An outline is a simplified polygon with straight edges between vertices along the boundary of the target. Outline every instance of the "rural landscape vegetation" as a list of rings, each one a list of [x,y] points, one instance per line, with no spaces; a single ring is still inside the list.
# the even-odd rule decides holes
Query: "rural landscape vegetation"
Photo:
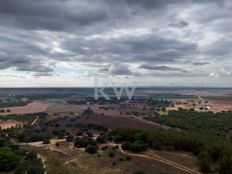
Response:
[[[232,158],[232,122],[231,113],[232,102],[229,95],[232,91],[227,89],[185,89],[180,90],[174,89],[138,88],[133,99],[129,101],[125,95],[119,100],[108,90],[112,100],[107,100],[102,97],[97,100],[93,98],[94,89],[79,88],[71,89],[38,89],[1,89],[1,114],[0,121],[1,131],[0,166],[3,173],[15,173],[20,174],[28,173],[39,174],[48,173],[61,174],[65,171],[70,174],[79,173],[154,173],[192,173],[196,174],[203,173],[217,173],[226,174],[231,172]],[[227,106],[218,111],[218,105],[223,105]],[[28,94],[28,90],[33,91],[33,95]],[[205,90],[207,95],[203,96]],[[210,92],[212,96],[208,96]]]

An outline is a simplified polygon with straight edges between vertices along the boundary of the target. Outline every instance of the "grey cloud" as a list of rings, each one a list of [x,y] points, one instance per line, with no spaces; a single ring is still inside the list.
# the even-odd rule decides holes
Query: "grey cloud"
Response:
[[[144,76],[148,76],[155,77],[161,78],[160,77],[169,79],[170,78],[174,78],[178,77],[176,78],[185,77],[201,77],[208,76],[208,74],[207,73],[203,73],[193,72],[185,73],[176,71],[170,72],[172,73],[165,71],[151,71],[148,73],[144,74]]]
[[[202,49],[202,50],[204,53],[213,56],[211,55],[217,56],[221,56],[231,53],[231,50],[232,40],[228,38],[223,38],[225,39],[220,39],[210,43],[211,44],[205,45],[207,46]]]
[[[115,75],[129,75],[133,74],[131,70],[129,70],[129,69],[126,65],[122,64],[114,64],[116,65],[112,65],[114,66],[110,68],[110,71],[109,69],[110,74]]]
[[[36,59],[32,59],[31,57],[9,57],[5,52],[5,54],[4,56],[0,55],[0,69],[15,68],[17,69],[15,70],[22,71],[39,72],[49,72],[53,71],[53,68],[48,66],[43,65],[43,64],[40,60]]]
[[[170,23],[169,26],[175,27],[178,28],[182,28],[187,26],[190,24],[188,22],[181,20],[182,21],[178,21],[174,23]]]
[[[102,72],[106,72],[109,71],[109,68],[102,68],[98,71]]]
[[[138,36],[132,36],[128,37],[107,39],[108,40],[100,39],[91,40],[89,41],[84,39],[78,38],[73,40],[69,40],[63,45],[66,49],[80,56],[75,58],[72,60],[77,60],[85,62],[95,62],[96,59],[99,62],[109,63],[126,62],[130,63],[141,62],[172,62],[182,58],[187,55],[191,54],[196,50],[197,46],[193,44],[182,41],[172,39],[168,39],[154,34],[148,34],[150,35]],[[88,48],[90,49],[83,49]]]
[[[146,8],[149,9],[164,7],[171,4],[175,4],[192,3],[206,3],[213,2],[218,3],[222,3],[226,0],[184,0],[186,1],[180,0],[118,0],[117,3],[119,2],[122,3],[127,3],[129,5],[138,5]],[[113,0],[112,0],[110,1],[115,1]]]
[[[145,65],[141,65],[139,68],[150,70],[161,71],[177,71],[182,72],[186,72],[188,71],[178,68],[172,67],[161,65],[163,66],[157,66]]]
[[[40,72],[49,72],[53,71],[53,68],[48,66],[46,66],[39,64],[25,64],[22,66],[20,66],[16,68],[18,71],[25,71]]]
[[[193,65],[205,65],[209,64],[209,62],[194,62]]]
[[[33,76],[36,77],[48,77],[53,76],[53,74],[49,72],[36,72],[38,73],[34,73]]]

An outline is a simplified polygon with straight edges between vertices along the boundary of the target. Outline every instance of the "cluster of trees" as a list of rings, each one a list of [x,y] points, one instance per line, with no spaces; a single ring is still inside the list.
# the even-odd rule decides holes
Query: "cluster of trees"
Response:
[[[97,152],[98,147],[95,145],[90,145],[86,146],[85,150],[87,153],[94,154]]]
[[[164,99],[159,100],[150,98],[148,101],[148,104],[152,106],[153,107],[159,108],[163,108],[167,107],[171,105],[171,102],[167,100],[162,100]]]
[[[31,174],[44,174],[45,172],[44,166],[43,165],[41,159],[39,159],[36,152],[32,151],[31,152],[27,152],[27,153],[24,158],[16,169],[15,172],[15,174],[26,174],[24,173]]]
[[[103,97],[99,97],[96,101],[94,97],[85,97],[87,96],[80,98],[80,97],[77,99],[70,99],[66,101],[68,102],[66,103],[79,105],[88,103],[92,104],[96,104],[103,105],[103,106],[107,104],[118,104],[121,102],[129,101],[128,100],[128,98],[124,96],[121,97],[119,101],[116,96],[112,96],[114,95],[114,91],[111,90],[113,89],[106,89],[106,91],[104,91],[108,94],[111,94],[111,96],[110,100],[108,100]],[[156,98],[149,96],[145,97],[134,97],[130,100],[132,104],[133,103],[145,103],[151,106],[160,107],[165,107],[170,106],[171,102],[167,100],[165,100],[165,98],[160,97],[158,98]],[[107,109],[106,107],[102,107],[102,109]],[[168,94],[168,96],[170,95],[174,95],[172,94]],[[167,99],[170,97],[168,97],[166,98]],[[160,93],[159,95],[161,95]]]
[[[197,97],[198,96],[190,95],[179,94],[171,93],[159,94],[155,93],[157,94],[152,93],[154,94],[150,94],[149,96],[155,99],[196,99]]]
[[[120,101],[115,97],[111,97],[111,100],[108,100],[103,97],[99,97],[98,100],[94,100],[96,99],[93,97],[85,97],[81,99],[76,99],[68,100],[67,103],[72,104],[80,105],[82,104],[86,104],[87,102],[91,104],[97,104],[101,105],[110,104],[117,104],[121,101],[124,101],[128,99],[126,97],[122,97],[120,100]]]
[[[177,128],[189,131],[197,132],[201,132],[214,135],[219,136],[230,138],[231,138],[232,141],[232,112],[223,112],[219,113],[207,112],[197,112],[191,109],[187,110],[182,109],[178,111],[169,111],[168,116],[158,116],[150,117],[146,118],[146,119],[160,123],[164,125],[167,125],[174,128]]]
[[[143,171],[137,171],[139,172],[135,172],[132,174],[147,174]]]
[[[83,131],[87,131],[93,129],[98,131],[107,132],[108,130],[109,129],[101,125],[97,124],[89,123],[90,124],[79,123],[75,123],[74,127],[79,129]]]
[[[35,126],[29,125],[24,126],[24,131],[13,131],[8,135],[12,138],[16,138],[16,139],[21,142],[25,142],[48,141],[49,139],[57,137],[57,138],[61,139],[65,138],[70,135],[69,132],[75,130],[77,134],[77,136],[82,136],[80,135],[86,134],[91,137],[92,135],[91,131],[103,132],[103,133],[108,131],[108,128],[105,127],[101,125],[95,124],[86,124],[78,122],[78,120],[74,118],[58,118],[53,120],[47,121],[46,122],[46,117],[44,117],[40,116],[40,124]]]
[[[45,173],[42,162],[41,161],[37,156],[38,155],[34,152],[29,152],[19,148],[19,146],[13,144],[7,140],[7,138],[1,136],[0,139],[0,173],[3,172],[9,172],[14,170],[15,172],[15,174],[26,174],[24,173],[33,174],[43,174]]]
[[[86,110],[84,110],[83,114],[84,116],[88,116],[94,113],[93,110],[90,110],[92,109],[88,107]]]
[[[31,100],[42,100],[49,99],[64,98],[74,96],[77,94],[74,92],[66,92],[64,93],[60,92],[56,91],[58,92],[54,92],[40,93],[36,93],[25,95],[20,95],[17,97],[21,98],[25,97]]]
[[[112,140],[112,139],[109,135],[103,134],[102,134],[98,136],[96,140],[97,140],[98,143],[102,143],[102,144],[107,142],[107,140]]]
[[[8,107],[19,106],[23,106],[28,104],[29,103],[21,100],[13,99],[9,99],[7,100],[0,100],[0,108]]]
[[[128,150],[134,152],[141,152],[146,150],[148,146],[144,141],[138,140],[139,141],[131,142],[126,142],[122,144],[122,149],[124,150]]]
[[[81,130],[84,131],[92,129],[94,129],[98,131],[106,131],[109,129],[99,124],[89,123],[84,123],[79,120],[79,117],[71,117],[73,118],[67,117],[58,117],[58,118],[45,122],[42,126],[42,124],[39,125],[46,128],[50,127],[61,128],[59,127],[66,128],[76,128]],[[90,111],[88,110],[86,114],[88,114],[92,112],[90,109]]]
[[[7,172],[12,170],[16,168],[22,157],[21,158],[21,154],[20,154],[15,150],[17,149],[14,149],[8,146],[3,146],[1,147],[0,148],[0,171],[2,171]]]
[[[74,99],[67,100],[67,103],[71,104],[82,105],[80,104],[85,104],[88,102],[91,104],[97,104],[101,105],[112,104],[118,104],[121,102],[129,101],[128,100],[128,98],[124,96],[121,97],[119,101],[116,96],[111,96],[110,100],[108,100],[103,97],[99,97],[96,101],[94,97],[86,97],[82,98]],[[163,98],[161,97],[156,98],[149,96],[147,97],[135,97],[131,99],[131,102],[134,103],[146,103],[154,106],[161,107],[169,106],[171,102],[167,100],[162,100],[164,99],[168,99],[168,97]],[[114,95],[114,92],[112,91],[108,91],[108,94]]]
[[[85,148],[85,151],[88,153],[92,154],[96,153],[98,149],[97,142],[97,141],[90,137],[85,137],[79,138],[78,136],[75,140],[74,145],[75,147],[80,148]]]
[[[55,129],[49,130],[41,128],[39,128],[35,127],[31,127],[31,126],[24,129],[24,132],[18,132],[14,133],[17,135],[12,134],[12,137],[17,139],[20,142],[36,142],[38,141],[49,142],[49,139],[57,137],[57,138],[61,139],[65,138],[68,134],[65,129]]]
[[[74,146],[78,148],[85,148],[85,151],[91,154],[93,154],[97,152],[98,148],[98,144],[103,144],[107,142],[108,140],[112,140],[112,137],[108,134],[100,134],[96,139],[96,140],[89,136],[79,137],[76,138],[74,142]],[[74,137],[71,138],[69,135],[66,140],[68,141],[72,139],[73,141]]]
[[[86,146],[91,145],[95,145],[96,146],[97,145],[97,141],[90,137],[85,137],[79,138],[78,136],[75,140],[74,146],[78,148],[88,147]]]
[[[213,172],[217,171],[221,174],[232,174],[232,147],[231,143],[223,139],[216,137],[197,133],[172,130],[162,130],[164,129],[153,131],[155,130],[143,130],[131,128],[120,128],[112,130],[117,142],[123,142],[122,148],[126,150],[134,151],[145,150],[147,146],[151,148],[162,150],[175,150],[186,151],[191,152],[198,157],[198,163],[203,172],[208,173],[206,172],[213,171]],[[213,166],[217,166],[216,168]]]

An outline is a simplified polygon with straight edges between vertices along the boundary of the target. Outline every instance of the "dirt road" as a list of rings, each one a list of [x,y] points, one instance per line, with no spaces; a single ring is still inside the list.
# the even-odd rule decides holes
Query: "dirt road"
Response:
[[[122,150],[121,146],[120,144],[108,143],[109,145],[114,146],[118,145],[119,147],[119,149],[118,149],[121,153],[131,156],[139,157],[148,159],[158,161],[165,164],[173,167],[188,173],[193,174],[201,174],[203,173],[194,170],[185,166],[178,164],[174,162],[161,157],[157,155],[153,157],[147,155],[132,153],[130,153],[126,151]]]

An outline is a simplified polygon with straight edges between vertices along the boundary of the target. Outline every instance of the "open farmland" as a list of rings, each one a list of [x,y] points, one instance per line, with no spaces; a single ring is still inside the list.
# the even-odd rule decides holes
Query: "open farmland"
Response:
[[[105,126],[109,128],[115,128],[125,126],[140,128],[145,128],[156,129],[162,127],[160,124],[146,121],[136,119],[127,117],[120,116],[114,117],[102,115],[92,114],[94,115],[92,115],[88,117],[83,117],[78,120],[78,122],[83,123],[92,123],[101,125]]]
[[[54,102],[55,103],[51,103],[47,109],[47,112],[53,113],[58,112],[67,112],[73,109],[75,109],[70,105],[56,103]]]
[[[84,111],[84,110],[88,108],[89,107],[85,104],[81,105],[65,104],[54,103],[50,103],[49,107],[47,108],[47,112],[52,114],[59,113],[80,113]]]
[[[209,103],[212,107],[212,111],[215,112],[227,111],[231,111],[232,109],[232,100],[213,100],[209,99],[209,101],[208,99]]]
[[[45,112],[47,109],[49,105],[49,103],[35,101],[31,103],[29,103],[29,104],[25,106],[21,106],[13,107],[1,108],[4,110],[8,110],[9,112],[0,113],[0,115],[6,115],[19,114],[23,114],[38,113]]]
[[[158,123],[156,123],[144,120],[141,120],[134,118],[122,116],[110,116],[94,114],[90,114],[92,115],[83,116],[79,117],[80,116],[75,117],[69,116],[71,117],[59,117],[61,118],[54,117],[53,122],[53,124],[57,124],[61,126],[62,127],[66,127],[66,125],[71,125],[75,127],[75,125],[82,124],[94,124],[103,126],[109,128],[116,128],[124,126],[138,128],[143,128],[152,129],[163,128],[167,129],[168,128],[167,126],[163,126]]]

